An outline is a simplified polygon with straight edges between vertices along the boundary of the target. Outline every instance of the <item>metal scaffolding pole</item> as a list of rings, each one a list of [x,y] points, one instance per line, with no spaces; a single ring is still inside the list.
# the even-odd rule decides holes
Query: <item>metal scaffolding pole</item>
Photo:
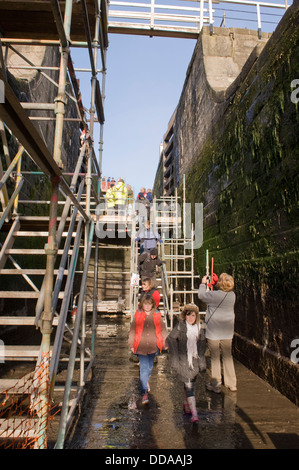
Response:
[[[64,118],[66,102],[66,92],[67,71],[69,56],[69,41],[71,25],[72,4],[73,4],[72,0],[66,0],[65,5],[65,10],[64,25],[62,25],[62,21],[59,4],[56,0],[51,0],[54,15],[61,43],[61,53],[59,77],[58,94],[54,101],[56,105],[55,109],[56,119],[54,142],[54,148],[53,157],[59,167],[63,167],[61,156],[61,152],[63,129]]]
[[[47,442],[47,428],[49,408],[50,360],[50,338],[52,330],[52,296],[53,288],[54,266],[55,257],[57,252],[56,235],[57,207],[59,184],[59,177],[52,177],[52,192],[50,208],[49,233],[48,242],[45,247],[47,258],[45,281],[45,289],[44,310],[42,315],[41,334],[42,332],[41,353],[41,362],[40,366],[41,374],[41,383],[39,392],[41,405],[40,406],[38,441],[40,450],[46,448]]]

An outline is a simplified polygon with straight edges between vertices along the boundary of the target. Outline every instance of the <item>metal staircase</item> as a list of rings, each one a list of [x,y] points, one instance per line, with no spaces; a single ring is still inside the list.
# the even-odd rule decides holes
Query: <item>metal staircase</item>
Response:
[[[96,294],[88,284],[91,257],[96,258],[97,240],[94,245],[94,217],[91,213],[92,197],[97,205],[101,174],[100,164],[93,149],[95,125],[99,123],[101,144],[104,115],[101,90],[104,86],[106,66],[105,59],[108,45],[107,24],[107,4],[105,0],[96,1],[84,0],[80,2],[52,0],[44,4],[43,13],[36,2],[7,2],[1,13],[0,68],[0,298],[3,313],[0,317],[0,447],[47,448],[49,439],[55,448],[63,448],[65,439],[90,373],[94,358],[94,342],[96,326]],[[91,95],[90,111],[84,108],[72,56],[75,47],[84,48],[89,57],[91,77]],[[35,90],[11,76],[9,69],[21,71],[30,69]],[[101,59],[102,86],[98,78],[97,56]],[[93,306],[91,316],[85,308],[91,294]],[[55,430],[49,434],[54,407],[55,411]],[[72,304],[76,295],[76,316],[72,315]],[[43,62],[37,62],[42,55],[34,48],[44,49]],[[84,130],[88,136],[80,142],[80,133]],[[13,64],[8,59],[15,55],[19,59]],[[49,103],[37,102],[48,98]],[[40,92],[37,85],[41,85],[44,93]],[[97,267],[93,262],[95,277]]]
[[[7,309],[10,315],[0,316],[0,324],[4,329],[10,328],[6,336],[14,340],[11,344],[4,344],[1,358],[6,367],[12,368],[14,363],[22,361],[24,365],[20,368],[26,372],[16,379],[10,379],[4,373],[4,378],[0,378],[0,393],[5,396],[9,413],[0,413],[5,417],[0,419],[0,440],[35,439],[35,447],[42,447],[46,439],[46,425],[49,403],[56,399],[56,392],[64,391],[60,413],[60,425],[58,433],[58,445],[62,447],[66,431],[71,421],[72,415],[81,396],[94,359],[93,347],[96,323],[96,318],[86,319],[86,282],[93,239],[94,221],[85,214],[87,223],[69,197],[60,194],[61,214],[57,218],[57,230],[52,263],[53,271],[50,315],[48,319],[50,331],[45,333],[44,329],[45,315],[45,298],[49,287],[47,277],[46,261],[49,235],[47,225],[51,225],[52,219],[45,215],[27,216],[20,215],[22,208],[26,213],[26,201],[17,201],[14,191],[11,197],[14,201],[14,211],[6,221],[2,216],[2,236],[6,235],[0,251],[0,264],[1,286],[8,286],[5,290],[0,291],[0,298],[13,302]],[[28,410],[28,419],[15,417],[13,421],[5,416],[12,413],[11,397],[26,395],[31,398]],[[78,175],[87,149],[85,144],[80,153],[70,187],[78,203],[86,189],[85,180],[79,181]],[[75,293],[79,288],[79,296],[75,322],[71,316],[70,308]],[[44,206],[47,211],[51,201],[35,201],[35,205]],[[44,334],[50,335],[48,351],[43,346]],[[40,381],[41,370],[47,368],[47,372]],[[60,373],[66,366],[67,370],[62,379]],[[39,405],[43,400],[47,402],[46,408]],[[87,340],[87,329],[92,330]],[[83,267],[83,273],[79,268],[79,262]],[[46,390],[46,396],[43,395],[43,386]],[[32,420],[32,412],[36,418]]]
[[[162,311],[169,329],[173,328],[174,317],[180,313],[181,306],[189,302],[194,302],[194,296],[198,291],[198,286],[195,286],[196,280],[196,276],[194,272],[194,250],[195,232],[192,224],[187,230],[186,224],[185,177],[183,180],[183,198],[178,197],[177,190],[175,196],[165,196],[158,199],[155,197],[150,215],[152,223],[162,236],[163,242],[159,247],[159,257],[164,262],[157,279],[158,283],[158,289],[161,294],[161,300],[159,308]],[[134,243],[136,230],[136,219],[132,224],[131,253],[131,275],[137,272],[138,246]],[[139,286],[131,286],[130,290],[131,319],[137,309],[138,301],[138,294]],[[202,224],[201,220],[197,223]]]

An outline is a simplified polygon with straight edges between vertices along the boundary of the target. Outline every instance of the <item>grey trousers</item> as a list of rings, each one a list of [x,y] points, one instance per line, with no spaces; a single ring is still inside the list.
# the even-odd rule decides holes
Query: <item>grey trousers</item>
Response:
[[[223,375],[224,381],[224,385],[227,387],[236,387],[237,383],[233,359],[232,354],[232,339],[218,340],[213,340],[207,339],[208,349],[209,347],[211,358],[211,379],[216,384],[222,384],[221,365],[221,354],[222,356]]]

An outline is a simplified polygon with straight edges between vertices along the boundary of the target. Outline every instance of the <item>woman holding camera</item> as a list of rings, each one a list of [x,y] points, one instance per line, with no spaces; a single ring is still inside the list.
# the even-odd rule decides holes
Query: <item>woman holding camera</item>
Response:
[[[222,273],[219,278],[216,286],[216,290],[207,290],[206,286],[207,282],[207,276],[203,277],[199,289],[198,296],[200,300],[207,304],[206,321],[206,338],[211,357],[211,379],[210,383],[206,385],[207,389],[216,393],[221,393],[221,367],[220,352],[222,356],[224,385],[232,391],[237,391],[237,384],[232,352],[232,341],[234,333],[234,322],[235,318],[234,309],[235,302],[234,283],[233,277],[226,273]]]

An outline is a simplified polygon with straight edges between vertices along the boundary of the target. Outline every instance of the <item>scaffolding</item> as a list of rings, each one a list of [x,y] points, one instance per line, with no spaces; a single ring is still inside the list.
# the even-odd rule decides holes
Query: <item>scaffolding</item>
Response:
[[[102,145],[104,118],[104,96],[106,65],[106,52],[108,45],[107,4],[105,0],[83,0],[79,2],[50,0],[42,3],[33,1],[17,2],[0,2],[1,15],[0,60],[0,144],[2,151],[0,174],[1,213],[0,218],[1,241],[0,262],[1,285],[9,286],[0,295],[5,302],[13,298],[14,305],[8,316],[0,316],[1,328],[35,328],[40,334],[36,343],[4,345],[1,351],[1,362],[18,361],[31,362],[32,372],[14,380],[5,378],[0,380],[0,395],[6,397],[0,410],[0,446],[47,448],[51,404],[56,391],[64,391],[55,448],[62,448],[75,411],[80,400],[94,360],[94,342],[96,327],[96,310],[94,306],[91,324],[91,335],[88,331],[86,311],[88,269],[94,238],[94,220],[91,214],[91,200],[98,201],[101,175]],[[73,48],[83,48],[89,56],[91,80],[91,99],[89,117],[87,118],[72,58]],[[10,72],[34,72],[42,86],[54,88],[47,95],[52,102],[39,102],[46,95],[22,89],[24,81],[14,78]],[[13,396],[29,396],[28,414],[22,412],[22,420],[18,417]],[[99,158],[94,151],[94,129],[98,122],[100,126]],[[70,308],[75,294],[78,298],[74,323],[70,322]],[[43,49],[51,55],[52,63],[45,64],[37,59],[38,53],[43,54]],[[95,260],[93,297],[95,305],[97,266]],[[62,379],[59,373],[65,362],[68,366]],[[12,55],[22,61],[15,64],[8,61]],[[36,191],[36,198],[30,197],[40,182],[41,189]],[[101,84],[97,62],[101,60]],[[66,135],[69,135],[70,145],[66,146]],[[78,267],[80,262],[83,267],[79,275]],[[63,385],[57,383],[58,378],[63,381]]]
[[[186,225],[192,220],[186,216],[186,207],[185,176],[183,178],[183,195],[179,198],[177,188],[174,196],[164,196],[160,198],[154,198],[150,215],[150,221],[152,226],[160,232],[163,243],[159,244],[159,254],[162,264],[158,278],[158,288],[162,294],[159,308],[164,316],[168,329],[171,330],[174,324],[174,317],[180,314],[183,305],[189,302],[194,303],[194,297],[198,292],[198,286],[195,285],[199,277],[194,271],[195,230],[192,223],[190,228]],[[139,283],[134,279],[137,273],[138,259],[138,247],[135,241],[136,226],[137,222],[136,217],[132,217],[131,260],[131,278],[130,295],[130,309],[131,320],[138,306],[138,301]],[[202,230],[202,211],[201,218],[198,222]],[[195,247],[199,248],[198,243]],[[203,314],[206,312],[199,312]]]
[[[154,201],[154,218],[155,222],[160,228],[163,240],[163,243],[161,248],[166,265],[165,271],[167,275],[169,314],[170,321],[169,328],[173,328],[174,317],[180,313],[182,305],[184,305],[188,302],[194,303],[194,296],[198,291],[198,286],[195,285],[198,278],[194,271],[194,264],[195,234],[194,225],[191,221],[191,218],[187,218],[186,207],[185,175],[183,175],[182,193],[182,197],[178,197],[178,192],[176,187],[174,196],[164,196]],[[202,229],[202,218],[198,222]],[[190,227],[186,226],[191,223]]]

